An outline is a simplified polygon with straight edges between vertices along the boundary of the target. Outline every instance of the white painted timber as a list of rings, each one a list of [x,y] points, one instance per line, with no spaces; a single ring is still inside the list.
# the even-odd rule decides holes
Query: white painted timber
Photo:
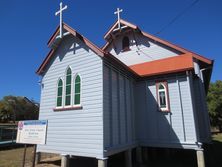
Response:
[[[48,120],[48,124],[46,145],[38,145],[37,151],[42,152],[46,152],[89,157],[103,157],[103,104],[103,80],[102,59],[98,56],[83,43],[78,39],[72,36],[65,36],[57,50],[52,61],[50,63],[42,79],[43,87],[41,93],[40,115],[38,119],[44,119]],[[57,82],[59,78],[63,78],[63,84],[65,84],[65,72],[68,66],[71,68],[73,77],[78,73],[81,77],[81,104],[83,108],[79,110],[60,111],[54,112],[53,110],[56,106],[56,102]],[[73,88],[72,90],[72,96],[73,94]]]
[[[141,33],[132,33],[122,34],[116,38],[115,38],[111,44],[106,50],[112,54],[120,60],[127,65],[132,65],[156,60],[170,57],[174,56],[178,56],[179,52],[167,47],[154,42],[149,39],[141,34]],[[123,52],[122,49],[122,38],[126,36],[129,38],[130,42],[130,51],[127,51]]]
[[[189,94],[190,90],[189,85],[186,74],[178,76],[176,75],[162,78],[158,78],[158,80],[166,80],[168,83],[170,106],[170,112],[168,113],[159,111],[158,108],[156,91],[155,78],[144,81],[138,82],[135,89],[136,95],[136,99],[137,117],[136,119],[137,123],[138,139],[142,146],[164,147],[183,148],[196,148],[196,135],[192,105],[192,100]]]
[[[133,89],[131,89],[131,85],[133,85],[133,80],[127,77],[119,71],[115,71],[113,67],[104,64],[103,76],[104,76],[104,104],[104,145],[107,155],[110,151],[114,152],[119,149],[125,148],[126,150],[132,147],[135,143],[135,137],[132,136],[135,134],[135,130],[133,112],[134,114],[134,108],[132,107],[134,98],[133,95]]]

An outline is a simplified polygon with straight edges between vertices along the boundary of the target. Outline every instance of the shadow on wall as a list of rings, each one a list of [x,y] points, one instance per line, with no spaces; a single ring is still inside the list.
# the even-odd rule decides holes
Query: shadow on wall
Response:
[[[156,87],[155,82],[149,82],[147,86],[147,82],[143,82],[136,86],[137,97],[136,100],[136,106],[138,110],[138,118],[137,118],[139,142],[144,146],[172,148],[183,148],[181,143],[184,142],[185,134],[182,110],[180,109],[176,109],[179,105],[180,97],[174,97],[170,96],[169,104],[170,108],[170,112],[166,112],[160,111],[156,96],[157,96]],[[168,85],[176,82],[176,80],[168,80]],[[173,92],[178,95],[178,92]]]
[[[149,48],[150,46],[150,44],[148,40],[143,40],[143,38],[142,38],[137,34],[131,35],[133,34],[129,35],[125,34],[127,35],[120,35],[122,36],[118,37],[118,40],[115,40],[114,44],[113,42],[114,48],[114,49],[117,55],[121,53],[122,51],[122,41],[125,36],[127,36],[128,37],[130,42],[129,45],[131,49],[134,45],[138,46],[138,48],[142,47],[146,47]],[[116,47],[117,46],[119,47]]]
[[[76,54],[77,51],[81,49],[83,49],[88,52],[89,52],[89,48],[79,39],[76,37],[67,36],[64,40],[63,39],[60,45],[61,46],[63,46],[58,49],[57,53],[59,53],[59,58],[61,62],[67,53],[70,54]]]

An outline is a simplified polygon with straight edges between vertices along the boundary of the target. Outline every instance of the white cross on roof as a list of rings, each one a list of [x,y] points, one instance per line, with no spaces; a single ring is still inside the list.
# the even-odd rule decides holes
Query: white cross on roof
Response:
[[[58,10],[55,14],[57,16],[59,13],[60,15],[60,38],[62,38],[63,34],[62,30],[63,30],[62,22],[63,24],[62,16],[63,10],[67,9],[67,5],[66,5],[63,7],[62,8],[63,5],[61,1],[60,6],[59,12]]]
[[[118,28],[121,29],[120,20],[120,13],[124,11],[123,10],[119,8],[116,9],[118,10],[113,13],[116,14],[117,14],[118,20]]]

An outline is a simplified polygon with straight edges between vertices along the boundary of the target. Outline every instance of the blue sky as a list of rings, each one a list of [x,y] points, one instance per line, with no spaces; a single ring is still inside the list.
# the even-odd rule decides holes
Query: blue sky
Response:
[[[0,7],[0,31],[1,35],[0,40],[0,55],[1,59],[0,68],[0,98],[6,95],[26,96],[39,101],[40,95],[40,88],[38,84],[39,77],[34,73],[46,55],[49,50],[46,44],[49,38],[59,23],[59,18],[54,15],[59,7],[59,0],[1,0]],[[138,25],[145,31],[154,35],[158,31],[187,6],[195,0],[185,0],[181,1],[175,0],[133,0],[64,0],[63,3],[69,6],[64,15],[64,21],[100,47],[104,44],[103,36],[116,19],[116,17],[113,13],[117,7],[123,8],[122,18]],[[207,57],[215,60],[215,65],[213,70],[212,81],[221,80],[222,50],[222,12],[221,8],[222,4],[222,0],[201,0],[189,10],[173,24],[160,34],[158,36],[164,39]]]

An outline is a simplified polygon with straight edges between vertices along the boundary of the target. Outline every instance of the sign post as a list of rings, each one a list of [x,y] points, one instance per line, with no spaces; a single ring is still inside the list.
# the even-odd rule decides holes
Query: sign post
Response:
[[[47,120],[31,120],[29,121],[19,121],[18,123],[18,127],[17,134],[16,143],[20,143],[25,144],[25,148],[23,156],[23,167],[24,167],[25,163],[26,151],[26,144],[35,144],[34,148],[36,152],[36,144],[46,144],[46,138],[47,124],[48,124]],[[35,159],[35,154],[34,157]],[[32,166],[34,163],[33,161],[33,163]]]

